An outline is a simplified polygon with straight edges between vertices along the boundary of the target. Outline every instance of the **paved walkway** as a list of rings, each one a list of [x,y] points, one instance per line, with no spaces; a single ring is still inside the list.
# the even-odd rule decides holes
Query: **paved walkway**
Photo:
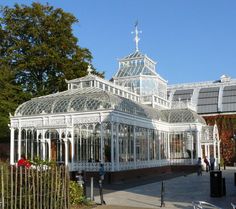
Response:
[[[231,202],[236,203],[236,188],[234,185],[234,172],[236,172],[236,168],[230,167],[229,169],[227,166],[226,170],[222,170],[222,175],[226,180],[226,196],[222,197],[210,197],[210,177],[209,173],[203,172],[203,176],[198,176],[194,173],[189,175],[184,176],[184,175],[175,178],[169,179],[164,181],[165,189],[164,200],[165,204],[165,208],[172,209],[193,209],[191,202],[200,200],[209,202],[225,209],[233,209],[230,205]],[[161,208],[161,200],[160,196],[161,192],[161,181],[156,180],[152,183],[148,183],[143,185],[131,187],[126,189],[122,189],[122,185],[119,185],[119,190],[115,190],[116,188],[113,190],[111,188],[105,191],[104,198],[106,205],[98,206],[97,209],[131,209],[144,208],[148,209],[155,208]],[[100,203],[100,197],[95,195],[95,202]],[[128,187],[124,183],[123,188]]]

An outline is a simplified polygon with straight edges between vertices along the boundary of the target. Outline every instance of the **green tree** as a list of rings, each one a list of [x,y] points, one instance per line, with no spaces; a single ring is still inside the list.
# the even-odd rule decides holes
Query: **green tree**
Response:
[[[9,113],[13,113],[19,104],[33,97],[44,95],[60,91],[65,90],[67,86],[65,80],[68,80],[83,76],[87,74],[87,65],[91,63],[92,57],[90,51],[77,45],[78,39],[72,34],[72,25],[79,21],[71,14],[64,12],[62,9],[38,3],[33,3],[29,6],[16,4],[11,8],[5,6],[0,8],[0,140],[5,139],[9,139],[9,130],[8,126],[9,120]],[[104,73],[99,73],[94,69],[94,73],[102,77]]]
[[[18,105],[27,100],[30,98],[30,95],[22,91],[21,87],[15,83],[15,77],[12,71],[4,65],[1,65],[0,68],[0,131],[0,140],[5,140],[5,141],[9,139],[9,130],[10,132],[8,125],[10,121],[9,120],[9,113],[13,112],[17,107]]]
[[[78,40],[72,33],[72,24],[79,22],[72,14],[64,12],[63,10],[59,8],[55,9],[51,6],[34,3],[30,6],[15,4],[14,8],[4,7],[1,10],[0,28],[4,35],[3,38],[2,47],[6,49],[4,57],[2,57],[4,63],[6,63],[15,73],[16,83],[21,85],[24,92],[28,92],[34,97],[56,92],[67,89],[66,88],[65,78],[68,80],[83,76],[87,74],[87,67],[93,57],[88,49],[79,47],[77,44]]]

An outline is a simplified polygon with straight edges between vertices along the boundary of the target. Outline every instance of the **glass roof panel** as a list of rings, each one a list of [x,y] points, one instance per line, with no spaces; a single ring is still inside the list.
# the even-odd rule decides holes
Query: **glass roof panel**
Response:
[[[135,52],[123,58],[122,60],[126,59],[139,58],[144,57],[144,55],[142,55],[142,53],[138,51],[139,52]]]
[[[53,104],[54,103],[54,99],[45,99],[47,100],[43,100],[36,102],[38,103],[37,110],[36,112],[39,113],[51,113]]]
[[[91,89],[86,91],[80,88],[80,91],[76,90],[69,90],[65,92],[50,95],[43,97],[36,98],[24,103],[16,109],[15,115],[35,115],[43,113],[55,113],[72,112],[76,111],[77,112],[90,111],[102,109],[115,109],[127,113],[143,117],[154,119],[160,119],[164,120],[165,118],[160,111],[147,106],[136,103],[126,98],[111,94],[100,89],[93,92]],[[90,91],[91,93],[86,93]]]
[[[118,74],[117,72],[117,77],[121,77],[132,76],[138,75],[142,72],[143,68],[143,65],[140,65],[136,66],[125,66],[120,68]]]
[[[24,103],[18,107],[15,113],[15,115],[32,115],[36,113],[37,107],[37,103],[35,101],[31,100],[29,101]]]
[[[146,67],[144,67],[142,73],[142,75],[156,75],[153,71]]]
[[[18,107],[15,113],[16,116],[36,115],[44,113],[54,113],[79,112],[92,111],[108,109],[113,109],[130,114],[135,115],[146,118],[152,119],[159,120],[171,123],[186,123],[199,122],[205,124],[205,120],[195,112],[189,109],[161,110],[155,109],[151,107],[137,103],[126,98],[121,97],[104,91],[100,89],[92,90],[92,89],[84,91],[83,88],[79,90],[69,90],[65,92],[54,94],[50,96],[36,98],[24,103]]]
[[[72,110],[77,111],[79,112],[83,110],[84,110],[85,106],[86,98],[86,96],[82,95],[79,97],[77,97],[73,98],[72,102],[71,103],[71,110],[74,109]]]
[[[170,123],[193,123],[197,122],[201,123],[206,124],[205,120],[199,115],[195,112],[189,109],[171,109],[169,110],[162,110],[162,112],[165,116],[166,117],[166,121]]]
[[[56,113],[60,113],[67,112],[68,105],[70,101],[69,99],[71,99],[66,97],[64,98],[57,99],[53,108],[53,112]]]

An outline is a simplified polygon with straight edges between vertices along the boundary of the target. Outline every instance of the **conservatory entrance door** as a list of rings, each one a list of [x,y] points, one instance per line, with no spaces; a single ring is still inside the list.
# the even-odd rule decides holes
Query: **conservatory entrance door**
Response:
[[[51,142],[51,160],[58,163],[65,163],[65,144],[64,142],[59,140],[60,139],[52,139]]]
[[[56,141],[58,141],[56,139],[52,139],[51,144],[51,161],[55,161],[56,163],[57,157],[57,145]]]

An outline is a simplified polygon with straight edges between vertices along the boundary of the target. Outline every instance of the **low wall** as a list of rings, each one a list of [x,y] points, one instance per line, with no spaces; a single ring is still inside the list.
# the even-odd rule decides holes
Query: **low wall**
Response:
[[[160,176],[161,177],[166,174],[183,174],[183,175],[191,173],[196,172],[197,168],[195,165],[174,165],[170,166],[166,166],[149,168],[138,169],[122,171],[110,172],[106,172],[104,181],[107,183],[118,183],[128,181],[136,181],[139,179],[145,178],[146,179]],[[86,172],[86,178],[87,180],[94,176],[94,181],[98,181],[99,177],[98,172]],[[73,172],[71,176],[72,179],[75,179],[75,172]]]

